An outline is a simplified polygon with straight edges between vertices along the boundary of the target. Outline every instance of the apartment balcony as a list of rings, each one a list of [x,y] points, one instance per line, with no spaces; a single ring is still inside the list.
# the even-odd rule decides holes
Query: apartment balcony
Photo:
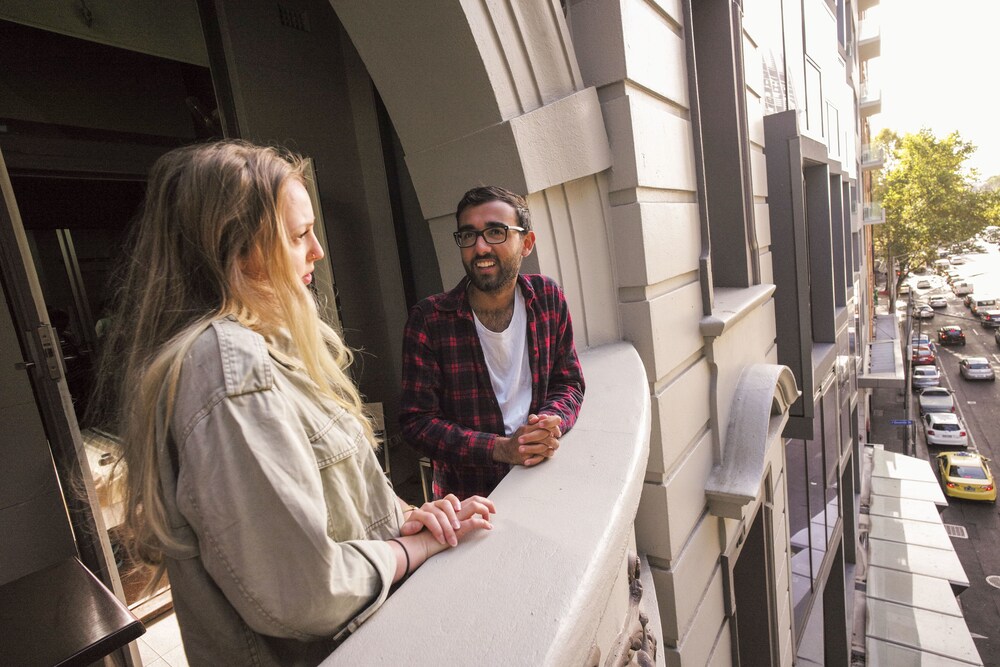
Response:
[[[581,351],[580,358],[589,387],[576,427],[564,437],[559,455],[536,468],[515,467],[490,496],[498,506],[494,529],[426,562],[391,598],[323,663],[325,667],[340,665],[461,665],[484,664],[527,665],[580,665],[604,663],[632,635],[639,610],[650,617],[647,627],[664,651],[655,592],[647,565],[643,561],[641,599],[629,598],[636,538],[633,528],[649,453],[651,410],[646,374],[635,348],[624,342]],[[447,615],[447,623],[440,620],[431,610]]]
[[[863,61],[878,57],[880,56],[881,42],[881,29],[880,22],[876,16],[870,13],[866,15],[863,15],[859,21],[858,34],[858,57],[859,61]]]
[[[880,202],[871,202],[864,205],[862,216],[862,223],[865,225],[872,225],[881,224],[886,221],[885,212]]]
[[[859,111],[863,117],[874,115],[880,113],[882,104],[881,89],[872,85],[867,81],[863,81],[859,88]]]
[[[883,148],[878,146],[874,146],[870,144],[864,144],[859,155],[860,161],[860,167],[862,171],[874,170],[881,169],[885,163],[885,152]]]

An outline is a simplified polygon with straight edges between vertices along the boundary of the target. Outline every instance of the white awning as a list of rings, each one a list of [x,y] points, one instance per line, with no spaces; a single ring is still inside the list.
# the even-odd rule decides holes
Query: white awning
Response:
[[[870,485],[862,503],[867,507],[868,529],[868,567],[866,573],[866,656],[868,665],[924,664],[959,665],[984,665],[955,597],[969,586],[969,581],[939,515],[939,509],[947,504],[930,464],[925,460],[885,451],[879,444],[870,450]]]
[[[864,345],[862,370],[858,377],[858,386],[862,388],[903,388],[905,384],[905,370],[901,344],[896,316],[892,314],[882,314],[875,317],[875,340]]]

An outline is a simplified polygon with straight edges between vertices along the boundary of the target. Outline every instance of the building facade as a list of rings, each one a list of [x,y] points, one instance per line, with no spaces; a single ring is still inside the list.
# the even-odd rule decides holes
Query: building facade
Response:
[[[527,194],[539,243],[526,268],[553,276],[564,288],[573,314],[578,347],[586,351],[625,341],[637,352],[649,407],[645,468],[634,475],[634,534],[616,533],[644,556],[656,601],[660,657],[668,664],[848,664],[851,652],[850,571],[855,558],[859,447],[864,438],[868,404],[857,378],[872,315],[870,190],[867,117],[879,109],[865,66],[880,48],[872,0],[546,0],[397,2],[192,0],[164,9],[152,0],[114,11],[95,0],[67,10],[61,3],[9,1],[0,6],[3,58],[11,65],[0,78],[0,146],[6,166],[7,238],[23,251],[4,254],[6,283],[9,349],[27,360],[46,335],[46,308],[67,309],[79,338],[95,347],[103,284],[150,162],[172,146],[224,135],[284,144],[311,157],[330,271],[319,277],[328,312],[353,347],[366,350],[357,378],[365,395],[389,416],[396,413],[402,328],[410,304],[456,283],[463,273],[451,238],[456,201],[473,184],[496,183]],[[33,428],[34,444],[6,444],[23,469],[40,470],[51,447],[57,462],[83,449],[71,391],[60,381],[43,391],[19,369],[18,389],[5,398],[5,432]],[[50,524],[60,546],[104,558],[106,581],[124,596],[106,536],[82,546],[59,517],[59,478],[52,478],[43,504],[30,488],[8,492],[0,513],[10,525]],[[26,538],[4,555],[13,576],[30,570],[42,547]],[[35,403],[39,417],[26,427],[22,406]],[[102,514],[94,488],[90,513]],[[395,427],[386,419],[391,452]]]

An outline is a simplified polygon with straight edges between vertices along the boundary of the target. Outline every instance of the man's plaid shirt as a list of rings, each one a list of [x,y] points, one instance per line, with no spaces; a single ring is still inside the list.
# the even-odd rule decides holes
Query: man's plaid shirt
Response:
[[[467,295],[468,278],[464,278],[454,290],[426,298],[411,309],[404,333],[400,424],[404,439],[434,462],[434,497],[453,493],[460,498],[489,494],[512,467],[492,460],[493,447],[499,435],[505,434],[503,416],[493,390]],[[533,386],[530,413],[560,415],[562,433],[568,432],[576,420],[584,396],[584,382],[573,340],[571,319],[561,288],[552,280],[542,275],[521,275],[517,281],[525,299],[529,360]]]

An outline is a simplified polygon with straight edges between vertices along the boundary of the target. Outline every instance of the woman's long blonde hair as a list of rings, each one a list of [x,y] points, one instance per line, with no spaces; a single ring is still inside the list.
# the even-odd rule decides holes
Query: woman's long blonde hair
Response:
[[[361,398],[346,371],[353,357],[336,332],[320,319],[312,295],[305,289],[291,262],[280,206],[286,185],[293,179],[305,183],[305,163],[299,156],[274,148],[259,147],[238,140],[178,148],[159,158],[150,172],[144,206],[133,232],[131,249],[118,294],[112,328],[102,355],[102,399],[115,417],[102,421],[121,437],[126,482],[125,517],[134,557],[149,566],[162,562],[162,548],[177,545],[170,532],[161,483],[158,440],[166,437],[184,354],[211,321],[229,316],[272,341],[275,336],[290,337],[292,354],[299,359],[319,394],[330,397],[360,420],[373,443],[370,421],[364,417]]]

